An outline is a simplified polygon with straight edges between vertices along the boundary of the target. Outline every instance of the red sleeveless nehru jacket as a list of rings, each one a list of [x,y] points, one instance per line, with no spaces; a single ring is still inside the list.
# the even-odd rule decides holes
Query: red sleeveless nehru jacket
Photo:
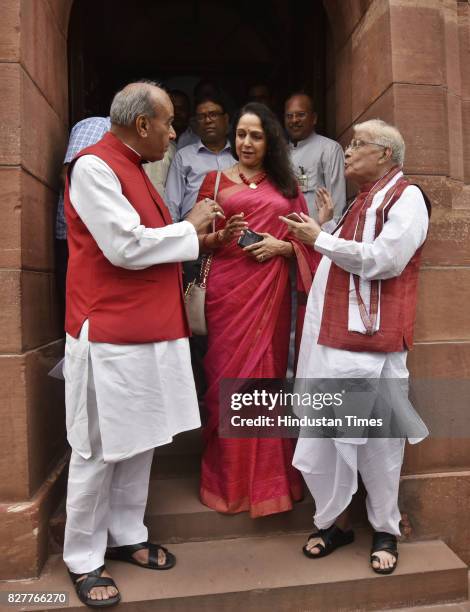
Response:
[[[85,319],[89,320],[89,341],[119,344],[143,343],[177,339],[189,335],[182,290],[181,263],[158,264],[141,270],[130,270],[115,266],[105,257],[91,234],[74,209],[69,197],[69,178],[74,163],[82,156],[92,154],[103,160],[115,173],[121,184],[122,192],[140,216],[141,224],[150,228],[164,227],[172,222],[168,209],[142,169],[141,157],[111,133],[107,133],[101,141],[81,151],[70,165],[64,197],[64,202],[68,231],[69,259],[67,277],[66,302],[66,332],[77,338]]]

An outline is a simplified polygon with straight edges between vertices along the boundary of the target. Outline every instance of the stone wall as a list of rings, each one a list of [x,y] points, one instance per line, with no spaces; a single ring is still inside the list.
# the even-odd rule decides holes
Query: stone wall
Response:
[[[430,233],[423,254],[423,267],[420,275],[419,300],[415,337],[416,345],[409,357],[410,370],[415,377],[449,379],[468,378],[470,373],[470,311],[468,306],[470,287],[470,143],[470,4],[454,0],[352,0],[337,2],[325,0],[324,4],[330,19],[331,34],[328,56],[335,69],[328,88],[329,124],[343,145],[350,141],[353,123],[376,117],[396,124],[403,134],[407,145],[405,172],[414,181],[422,185],[432,200],[433,209]],[[466,561],[470,561],[470,531],[465,513],[459,516],[458,507],[467,508],[470,501],[470,442],[466,439],[433,439],[406,449],[401,507],[409,515],[414,534],[421,537],[442,536]],[[452,419],[457,406],[450,401],[440,408]]]
[[[0,296],[0,449],[0,578],[16,578],[38,574],[46,557],[48,516],[63,493],[63,485],[56,487],[63,472],[65,451],[63,401],[63,385],[47,377],[47,373],[63,352],[62,332],[57,309],[55,292],[53,231],[55,207],[57,199],[57,178],[67,138],[67,16],[63,11],[65,3],[60,0],[1,0],[0,5],[0,79],[2,83],[0,158],[0,281],[3,289]]]

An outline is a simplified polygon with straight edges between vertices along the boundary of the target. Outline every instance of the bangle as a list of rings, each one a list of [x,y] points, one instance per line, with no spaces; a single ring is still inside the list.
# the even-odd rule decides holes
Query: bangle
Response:
[[[201,242],[203,248],[212,249],[217,248],[222,245],[222,240],[220,236],[222,231],[221,229],[217,232],[213,233],[205,234],[202,239],[202,244]]]

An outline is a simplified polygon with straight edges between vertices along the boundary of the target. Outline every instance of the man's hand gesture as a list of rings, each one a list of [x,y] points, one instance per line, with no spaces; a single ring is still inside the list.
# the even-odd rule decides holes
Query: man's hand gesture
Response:
[[[185,220],[193,224],[197,233],[203,233],[208,230],[211,223],[215,217],[225,218],[222,208],[214,201],[208,198],[205,198],[197,202],[189,213],[185,218]]]
[[[331,196],[329,192],[323,187],[319,187],[316,192],[315,202],[318,212],[319,225],[321,226],[325,223],[329,221],[333,218],[334,208],[334,204]]]
[[[288,225],[289,233],[296,237],[300,241],[313,246],[321,230],[320,226],[314,219],[303,213],[299,213],[303,221],[301,222],[297,222],[282,216],[278,217]]]

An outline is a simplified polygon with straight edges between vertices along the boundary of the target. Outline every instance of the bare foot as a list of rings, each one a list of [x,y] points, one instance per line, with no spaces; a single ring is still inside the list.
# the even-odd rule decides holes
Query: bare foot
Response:
[[[372,567],[375,569],[388,569],[394,567],[398,559],[392,554],[386,551],[381,550],[381,551],[372,552],[372,556],[378,557],[381,561],[375,560],[377,559],[372,560]]]
[[[334,524],[327,529],[318,531],[310,535],[306,544],[303,548],[303,553],[310,557],[315,556],[326,556],[331,553],[337,548],[353,542],[354,536],[349,524],[344,521],[345,526],[338,527],[338,525]]]
[[[322,549],[318,547],[319,543],[323,548],[325,545],[324,541],[322,538],[318,537],[314,537],[309,539],[306,545],[306,550],[311,553],[315,555],[319,554],[320,553]]]
[[[143,565],[148,564],[149,558],[149,549],[142,549],[135,552],[132,556],[135,560]],[[165,552],[159,548],[157,556],[157,565],[162,566],[166,564],[167,558]]]
[[[93,600],[106,600],[119,594],[119,592],[117,588],[110,586],[98,586],[92,588],[88,593],[88,597]],[[104,569],[100,576],[105,577],[112,578],[109,573]],[[85,574],[79,577],[76,582],[78,583],[85,579],[89,574]]]

